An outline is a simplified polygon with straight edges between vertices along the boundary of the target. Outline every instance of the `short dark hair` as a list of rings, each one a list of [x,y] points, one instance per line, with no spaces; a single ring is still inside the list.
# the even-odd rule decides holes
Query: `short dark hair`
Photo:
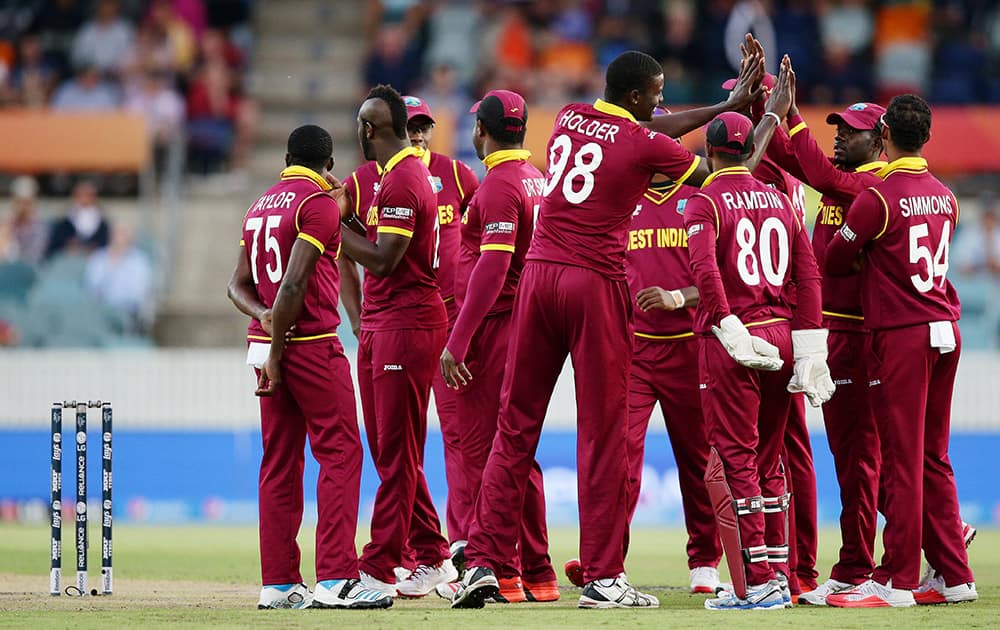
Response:
[[[287,142],[287,153],[289,154],[291,163],[304,166],[318,171],[323,169],[333,154],[333,144],[331,135],[321,127],[309,124],[301,126],[292,131]]]
[[[408,115],[406,106],[401,94],[390,85],[379,84],[370,90],[365,100],[376,99],[383,100],[388,106],[391,113],[393,130],[397,138],[405,140],[408,139],[407,129]]]
[[[632,50],[624,52],[618,55],[609,65],[606,72],[605,99],[609,102],[616,102],[622,99],[632,90],[644,90],[648,85],[651,79],[663,73],[662,66],[652,57],[644,53]]]
[[[896,95],[891,101],[883,117],[886,124],[889,128],[890,136],[894,144],[904,151],[913,152],[920,150],[930,137],[931,120],[932,114],[929,106],[925,100],[914,94]]]

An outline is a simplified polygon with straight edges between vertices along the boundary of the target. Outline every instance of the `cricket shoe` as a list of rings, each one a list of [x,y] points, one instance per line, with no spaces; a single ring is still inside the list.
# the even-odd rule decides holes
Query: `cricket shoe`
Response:
[[[714,594],[720,583],[718,570],[714,567],[705,566],[703,567],[696,567],[690,570],[690,593],[695,594],[703,593],[706,594]]]
[[[794,603],[790,588],[788,577],[783,573],[779,571],[775,571],[775,578],[779,585],[781,592],[782,599],[786,608],[793,608]]]
[[[520,577],[515,577],[511,578],[498,578],[498,593],[486,600],[489,603],[521,603],[527,601],[522,585]]]
[[[464,574],[466,567],[465,549],[468,541],[461,540],[451,543],[449,550],[452,562],[458,572],[460,579]]]
[[[533,582],[528,580],[522,579],[522,586],[527,601],[532,602],[551,602],[558,601],[561,596],[559,589],[558,582],[556,579],[545,581]]]
[[[359,572],[361,585],[367,589],[378,591],[388,596],[393,598],[398,596],[398,592],[395,584],[384,582],[362,571]]]
[[[594,580],[586,584],[579,600],[578,607],[592,609],[619,608],[659,608],[659,601],[655,596],[642,593],[633,587],[628,581],[624,573],[617,577]]]
[[[976,601],[978,596],[974,582],[964,583],[950,587],[946,586],[942,577],[937,576],[932,581],[913,592],[914,598],[918,605],[931,605],[951,603],[960,603]]]
[[[891,588],[891,579],[888,585],[883,585],[874,580],[869,580],[851,589],[828,595],[826,602],[829,606],[841,608],[871,608],[894,607],[911,607],[917,605],[911,590]]]
[[[579,559],[574,558],[567,561],[564,566],[564,571],[566,576],[573,585],[581,588],[585,585],[582,566]]]
[[[435,590],[436,586],[452,582],[458,579],[458,573],[449,557],[436,565],[419,565],[406,580],[397,583],[396,587],[400,596],[412,598],[422,597]]]
[[[841,582],[831,578],[813,590],[801,593],[798,597],[798,604],[802,605],[827,606],[826,598],[830,595],[850,590],[854,588],[853,584]]]
[[[732,591],[722,591],[719,597],[705,600],[704,607],[709,610],[771,610],[784,609],[787,603],[778,580],[774,579],[764,584],[756,586],[749,586],[745,598],[740,598]]]
[[[393,603],[393,597],[379,590],[366,588],[358,578],[350,579],[326,580],[317,583],[309,608],[328,609],[382,609],[391,607]]]
[[[297,609],[307,607],[312,594],[305,584],[283,584],[281,585],[267,585],[262,587],[258,603],[258,609]]]
[[[491,569],[484,567],[467,567],[465,576],[458,584],[458,588],[452,599],[451,608],[483,608],[487,599],[499,593],[499,582]]]
[[[917,591],[923,589],[930,582],[940,576],[936,570],[929,562],[925,562],[925,569],[919,583]],[[963,529],[963,539],[965,547],[968,548],[976,537],[977,531],[975,527],[963,521],[962,523]]]
[[[393,573],[395,578],[396,583],[402,582],[409,578],[413,571],[402,566],[398,566],[393,569]]]
[[[435,591],[438,596],[449,601],[450,602],[459,588],[459,582],[451,582],[444,584],[440,584],[435,587]]]

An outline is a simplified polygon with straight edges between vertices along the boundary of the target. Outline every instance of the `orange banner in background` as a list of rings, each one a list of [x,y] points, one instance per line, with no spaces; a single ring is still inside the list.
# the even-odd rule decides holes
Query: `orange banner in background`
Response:
[[[982,173],[1000,173],[1000,106],[942,106],[933,108],[931,140],[923,151],[933,172],[943,176],[953,176]],[[545,170],[545,150],[558,109],[532,108],[529,103],[528,133],[525,144],[533,155],[532,160],[539,169]],[[832,155],[835,127],[825,122],[828,113],[844,110],[847,106],[808,106],[800,109],[812,133],[827,154]],[[454,119],[452,112],[435,111],[436,125],[433,146],[447,152],[462,144],[472,143],[469,137],[456,137]],[[702,128],[683,136],[682,143],[691,150],[703,153],[704,135]],[[681,107],[674,110],[681,111],[686,108]]]

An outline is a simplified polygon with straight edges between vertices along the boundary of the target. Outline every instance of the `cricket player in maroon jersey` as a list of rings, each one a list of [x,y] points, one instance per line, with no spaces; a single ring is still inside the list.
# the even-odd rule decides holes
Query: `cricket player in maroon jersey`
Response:
[[[827,595],[851,588],[869,579],[874,566],[873,558],[877,519],[880,455],[878,435],[868,396],[869,376],[865,359],[869,335],[863,324],[859,276],[832,277],[822,272],[827,244],[842,224],[846,210],[861,191],[881,181],[875,172],[886,163],[878,160],[882,150],[880,118],[886,109],[873,103],[856,103],[842,112],[829,114],[826,121],[837,126],[833,158],[827,158],[815,141],[793,102],[788,115],[789,134],[776,134],[767,152],[780,167],[819,191],[822,195],[812,238],[813,248],[822,277],[823,324],[829,331],[829,367],[838,390],[823,409],[825,426],[841,490],[841,523],[842,543],[839,560],[831,570],[830,579],[813,590],[800,594],[798,603],[824,606]]]
[[[709,610],[780,608],[792,603],[783,578],[789,575],[785,512],[789,501],[780,456],[791,391],[803,391],[816,406],[829,398],[834,389],[826,364],[826,331],[820,328],[820,281],[807,233],[788,197],[755,179],[744,165],[754,148],[753,126],[748,117],[735,113],[722,114],[708,126],[705,143],[715,172],[688,202],[685,212],[691,266],[700,296],[694,331],[699,334],[702,401],[711,449],[705,479],[716,514],[734,589],[704,603]],[[799,328],[792,330],[793,309],[784,286],[791,279],[798,285],[795,322]]]
[[[720,582],[717,567],[723,553],[713,512],[704,481],[708,449],[702,412],[697,371],[691,368],[698,363],[698,342],[693,332],[694,312],[699,297],[690,269],[684,220],[684,212],[688,199],[699,190],[691,186],[661,180],[650,185],[634,211],[628,233],[626,267],[630,294],[635,297],[633,360],[629,384],[629,523],[637,505],[642,476],[645,438],[654,405],[660,403],[678,470],[686,526],[689,536],[687,548],[691,593],[714,593]]]
[[[416,96],[403,96],[408,115],[407,130],[411,145],[425,150],[421,158],[430,171],[437,197],[439,240],[437,260],[437,278],[440,291],[448,312],[450,332],[458,312],[455,301],[455,283],[462,217],[469,202],[478,187],[478,178],[463,162],[429,150],[435,122],[427,103]],[[453,558],[460,561],[465,538],[468,517],[473,507],[470,500],[462,501],[469,493],[459,489],[465,484],[458,445],[459,435],[457,427],[455,392],[446,386],[436,370],[433,391],[444,443],[446,477],[449,489],[446,511],[446,520]],[[381,172],[377,162],[371,161],[362,165],[344,181],[350,205],[359,218],[366,213],[377,191]],[[345,309],[353,322],[359,323],[361,304],[360,279],[353,261],[346,259],[341,264]],[[415,567],[409,546],[404,549],[404,568],[397,571],[397,578],[401,580]]]
[[[497,433],[484,473],[466,553],[468,569],[453,600],[452,607],[479,607],[498,590],[496,575],[515,552],[520,529],[524,492],[550,396],[568,353],[572,357],[576,379],[578,440],[577,461],[581,539],[580,556],[586,584],[578,606],[586,608],[658,607],[658,600],[631,587],[624,573],[624,544],[627,527],[627,398],[631,348],[631,303],[624,271],[625,240],[632,211],[655,173],[662,172],[679,183],[698,183],[709,173],[703,161],[666,136],[640,127],[636,121],[649,119],[662,98],[663,70],[649,55],[629,50],[612,61],[606,73],[605,97],[592,104],[570,104],[558,113],[547,149],[548,176],[533,240],[516,295]],[[744,70],[748,85],[759,79],[761,61],[756,55]]]
[[[238,309],[252,318],[248,330],[248,363],[257,367],[263,447],[259,486],[262,587],[258,608],[387,608],[393,599],[361,585],[354,540],[357,524],[362,457],[349,364],[337,336],[338,271],[335,260],[340,250],[340,212],[324,177],[333,165],[331,136],[321,127],[306,124],[289,134],[285,166],[279,182],[258,198],[246,213],[237,264],[227,292]],[[306,435],[320,468],[316,549],[316,591],[311,595],[300,574],[300,552],[296,539],[303,511],[302,480]]]
[[[461,445],[471,496],[462,500],[474,503],[496,431],[515,293],[531,240],[535,216],[545,184],[544,176],[528,161],[531,153],[523,148],[528,108],[519,93],[494,89],[472,107],[476,120],[472,143],[489,170],[471,202],[462,227],[460,274],[466,280],[459,285],[460,314],[441,357],[442,377],[449,387],[457,389],[458,413],[464,428]],[[533,461],[528,474],[516,554],[499,568],[499,600],[512,603],[522,601],[555,601],[560,598],[557,579],[549,557],[542,475],[538,461]],[[459,585],[450,584],[438,592],[450,600]]]
[[[387,593],[422,597],[438,585],[457,578],[422,469],[426,430],[426,412],[438,355],[445,342],[447,315],[435,279],[434,261],[437,241],[437,201],[430,173],[421,159],[422,149],[410,146],[406,134],[406,109],[401,96],[389,86],[378,86],[370,91],[358,114],[359,138],[365,158],[377,160],[383,173],[379,188],[366,217],[367,237],[348,230],[343,232],[343,250],[366,269],[358,362],[358,375],[367,436],[380,481],[372,514],[371,540],[364,548],[360,562],[362,583]],[[394,568],[402,564],[403,545],[410,542],[418,566],[406,580],[396,583]]]
[[[860,267],[864,325],[871,330],[871,398],[881,440],[885,527],[883,534],[884,555],[869,580],[851,590],[827,596],[827,604],[839,607],[905,607],[920,604],[972,601],[978,598],[965,547],[956,488],[948,453],[951,400],[961,347],[959,330],[960,302],[946,275],[951,236],[960,216],[955,195],[929,172],[921,153],[930,136],[931,112],[925,100],[913,95],[894,96],[883,117],[882,137],[889,164],[878,173],[884,180],[859,194],[848,211],[845,222],[827,245],[825,267],[830,275],[848,275]],[[921,547],[930,563],[941,573],[942,580],[917,593]]]
[[[792,571],[789,583],[794,600],[802,590],[816,589],[817,518],[816,479],[810,440],[805,415],[805,401],[802,395],[793,396],[785,435],[785,449],[782,460],[787,472],[786,479],[793,497],[788,512],[790,550],[789,561]],[[801,220],[805,219],[805,191],[802,183],[786,168],[775,163],[768,153],[753,171],[754,177],[789,197]],[[742,112],[756,122],[762,115],[769,96],[774,89],[778,77],[767,73],[763,79],[761,96]],[[728,90],[734,89],[736,78],[723,82],[722,87]],[[791,283],[788,287],[791,302],[794,306],[795,286]],[[784,136],[784,130],[779,129],[775,131],[776,140]]]

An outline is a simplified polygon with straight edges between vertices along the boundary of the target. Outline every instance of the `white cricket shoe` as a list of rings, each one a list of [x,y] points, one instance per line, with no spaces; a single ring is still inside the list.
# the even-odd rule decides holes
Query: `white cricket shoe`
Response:
[[[379,609],[388,608],[393,605],[393,598],[379,590],[370,589],[365,587],[358,578],[350,579],[326,580],[317,583],[309,608],[360,609]]]
[[[925,569],[920,579],[918,587],[914,592],[926,592],[929,588],[933,590],[934,586],[929,586],[931,582],[939,579],[940,575],[934,567],[930,563],[925,561],[924,565]],[[969,523],[962,521],[963,531],[963,541],[966,548],[968,549],[975,538],[977,534],[977,529]],[[940,584],[943,585],[943,580]]]
[[[305,584],[283,584],[281,585],[267,585],[262,587],[258,603],[258,609],[295,609],[307,607],[312,593]]]
[[[499,583],[494,573],[490,568],[482,567],[468,566],[464,578],[458,583],[458,587],[452,598],[451,608],[483,608],[487,599],[499,594]]]
[[[781,586],[776,578],[764,584],[747,587],[746,598],[740,598],[732,591],[722,591],[717,598],[705,600],[704,607],[709,610],[768,610],[785,609],[786,601],[783,595]]]
[[[459,574],[459,578],[463,577],[466,568],[465,549],[467,545],[467,541],[463,540],[459,540],[452,543],[449,548],[450,557],[455,567]]]
[[[390,597],[394,597],[398,596],[396,585],[384,582],[362,571],[359,572],[361,585],[367,589],[378,591]]]
[[[655,596],[642,593],[630,585],[624,573],[617,577],[594,580],[585,585],[578,604],[579,608],[601,609],[610,608],[659,608],[659,601]]]
[[[435,587],[435,591],[438,596],[451,602],[459,588],[460,584],[459,582],[449,582],[451,583],[440,584]]]
[[[964,583],[950,587],[945,585],[943,577],[938,575],[926,584],[921,586],[913,592],[914,599],[918,605],[932,605],[950,603],[959,603],[977,601],[978,595],[974,582]]]
[[[828,606],[845,608],[911,607],[917,605],[913,593],[909,590],[893,588],[890,581],[885,585],[870,579],[865,582],[851,589],[829,595],[826,600]]]
[[[453,582],[458,579],[458,573],[449,557],[435,566],[419,565],[406,580],[397,583],[396,587],[400,596],[413,598],[422,597],[435,590],[438,585]]]
[[[396,581],[398,583],[408,579],[412,572],[412,571],[402,566],[398,566],[393,569],[393,573]]]
[[[704,566],[706,567],[696,567],[690,570],[690,593],[697,593],[714,594],[720,583],[718,570],[714,567]]]
[[[855,588],[853,584],[838,581],[831,578],[811,591],[801,593],[798,598],[798,603],[802,605],[827,606],[826,598],[830,595],[846,591]]]

